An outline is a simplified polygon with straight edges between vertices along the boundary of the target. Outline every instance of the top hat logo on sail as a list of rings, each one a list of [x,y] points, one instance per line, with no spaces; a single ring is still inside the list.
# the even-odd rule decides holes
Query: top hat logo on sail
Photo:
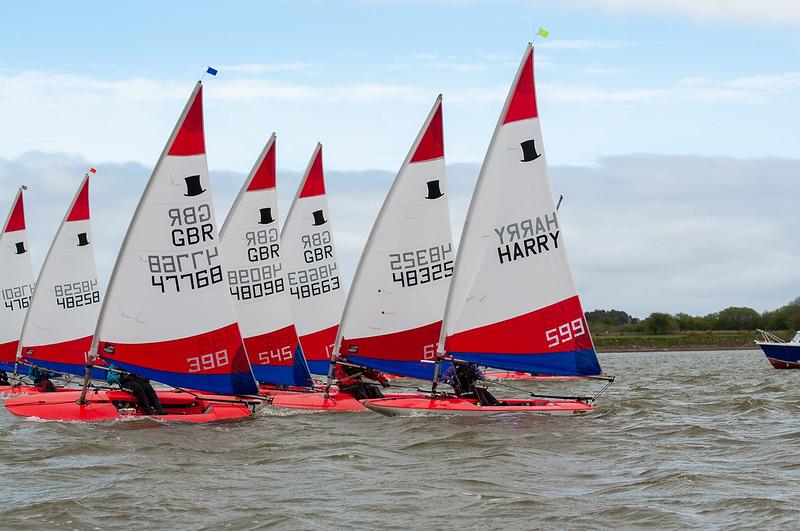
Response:
[[[530,139],[525,141],[520,144],[523,151],[523,159],[521,159],[521,162],[530,162],[539,158],[541,155],[537,153],[534,139]]]
[[[314,223],[313,221],[313,226],[319,226],[323,225],[328,222],[327,221],[324,216],[324,214],[323,210],[317,210],[313,212]]]
[[[186,186],[187,190],[184,196],[188,197],[192,197],[197,196],[202,194],[207,191],[202,188],[200,180],[200,175],[192,175],[185,178]]]
[[[82,233],[78,233],[77,238],[78,236],[78,242],[77,247],[81,247],[89,245],[90,242],[89,242],[87,237],[87,233],[83,232]]]
[[[265,225],[273,223],[275,220],[272,215],[271,207],[267,207],[259,209],[260,215],[260,219],[259,224]]]
[[[437,178],[437,180],[427,181],[427,194],[426,199],[431,200],[438,199],[444,195],[440,189],[440,182]]]
[[[25,245],[24,242],[18,242],[14,244],[16,249],[15,254],[20,255],[25,253],[28,251],[25,249]]]

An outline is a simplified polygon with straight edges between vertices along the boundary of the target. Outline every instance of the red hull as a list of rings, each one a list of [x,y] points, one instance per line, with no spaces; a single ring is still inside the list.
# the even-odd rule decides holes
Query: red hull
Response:
[[[12,386],[0,386],[0,398],[16,396],[20,396],[36,394],[42,394],[43,392],[37,387],[29,385],[16,385]],[[55,389],[58,392],[68,392],[77,390],[74,388],[59,387]]]
[[[133,406],[135,400],[132,394],[121,390],[90,390],[86,397],[87,403],[79,406],[80,391],[53,393],[45,393],[8,399],[5,403],[6,407],[12,414],[25,417],[34,417],[46,420],[95,422],[134,418],[150,418],[173,422],[201,423],[242,418],[252,415],[249,407],[235,397],[229,397],[222,395],[200,395],[196,397],[186,393],[162,390],[156,391],[167,414],[149,417]]]
[[[362,403],[349,394],[336,391],[327,396],[322,392],[286,392],[279,394],[273,396],[271,404],[274,407],[294,409],[329,411],[367,411]],[[420,394],[400,393],[386,395],[393,398],[407,398],[420,397],[425,396]]]
[[[524,372],[514,371],[487,371],[485,374],[486,379],[491,380],[519,380],[542,381],[561,381],[579,379],[584,378],[580,376],[562,376],[536,375]]]
[[[503,400],[509,405],[503,406],[481,406],[476,400],[453,397],[435,397],[425,396],[416,398],[390,398],[366,400],[363,405],[372,410],[390,416],[447,415],[479,415],[525,413],[557,415],[578,415],[593,411],[592,406],[583,402],[567,400],[527,400],[509,399]]]
[[[768,357],[768,360],[775,369],[800,369],[800,363],[786,361]]]
[[[315,393],[324,392],[326,386],[323,384],[314,385],[313,389],[302,387],[288,386],[290,387],[281,386],[277,386],[266,384],[259,384],[259,394],[268,397],[285,394],[308,393]],[[334,385],[331,388],[331,393],[338,393],[338,387]]]

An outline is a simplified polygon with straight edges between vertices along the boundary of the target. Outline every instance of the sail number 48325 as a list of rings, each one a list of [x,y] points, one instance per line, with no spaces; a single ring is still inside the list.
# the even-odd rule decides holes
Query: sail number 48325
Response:
[[[210,353],[186,359],[189,364],[189,372],[192,373],[211,370],[230,364],[227,350],[222,350],[212,353]]]
[[[551,348],[555,347],[561,344],[583,335],[586,333],[586,328],[581,317],[560,325],[545,332],[545,335],[548,343],[547,346]]]

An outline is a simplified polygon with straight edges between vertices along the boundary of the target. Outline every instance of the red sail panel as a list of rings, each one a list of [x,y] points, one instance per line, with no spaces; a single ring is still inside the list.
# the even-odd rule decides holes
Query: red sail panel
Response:
[[[445,346],[446,352],[469,352],[513,354],[549,353],[594,349],[578,296],[574,296],[544,308],[513,318],[451,335],[446,338]]]
[[[175,156],[187,156],[201,154],[205,154],[203,115],[203,100],[202,96],[203,90],[201,85],[175,137],[173,142],[168,151],[168,155]]]

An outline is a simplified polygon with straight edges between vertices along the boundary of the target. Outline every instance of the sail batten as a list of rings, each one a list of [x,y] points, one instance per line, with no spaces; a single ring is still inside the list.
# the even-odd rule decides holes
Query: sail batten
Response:
[[[290,309],[281,249],[276,184],[276,146],[273,132],[255,163],[232,207],[220,232],[230,294],[233,299],[246,349],[255,377],[260,382],[282,385],[309,386],[313,384],[302,352]]]
[[[337,351],[351,362],[395,374],[419,378],[430,378],[433,374],[435,356],[454,259],[445,173],[442,115],[442,99],[440,95],[433,105],[395,179],[373,226],[362,254],[344,311]]]
[[[210,187],[203,132],[202,84],[198,81],[153,171],[131,221],[113,271],[97,327],[94,352],[108,362],[154,380],[171,385],[206,391],[235,394],[252,394],[258,391],[247,357],[227,285]]]
[[[22,331],[18,356],[32,363],[60,372],[77,375],[84,374],[98,318],[101,300],[93,243],[89,201],[90,177],[88,171],[81,181],[50,247],[37,280],[38,289],[34,292]],[[94,377],[105,377],[103,372],[95,371]]]
[[[563,228],[560,224],[551,188],[538,114],[533,69],[533,47],[528,45],[506,100],[479,175],[462,235],[443,326],[444,350],[455,358],[504,369],[558,375],[595,375],[601,372],[573,279],[565,248]]]
[[[344,297],[325,189],[321,144],[317,144],[305,172],[281,233],[281,246],[291,309],[301,347],[311,373],[319,375],[327,375],[344,303]]]

